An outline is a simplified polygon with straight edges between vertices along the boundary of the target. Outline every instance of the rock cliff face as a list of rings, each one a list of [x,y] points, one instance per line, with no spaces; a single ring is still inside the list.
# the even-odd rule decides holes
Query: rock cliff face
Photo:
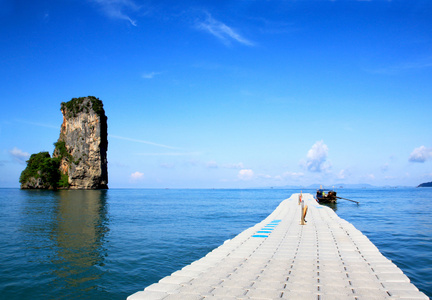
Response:
[[[107,118],[101,101],[95,97],[89,96],[90,97],[75,98],[68,102],[61,104],[61,110],[63,114],[63,121],[60,134],[53,156],[61,158],[59,168],[62,177],[68,176],[69,189],[108,189],[107,152],[108,143],[107,138]]]
[[[33,154],[27,162],[27,167],[21,174],[20,179],[21,189],[55,189],[59,188],[68,189],[108,189],[107,152],[108,143],[107,138],[107,118],[104,111],[102,102],[98,98],[91,96],[86,97],[74,98],[70,101],[61,103],[61,110],[63,114],[63,122],[61,126],[60,137],[55,144],[55,149],[52,157],[46,152],[41,152],[37,154]]]

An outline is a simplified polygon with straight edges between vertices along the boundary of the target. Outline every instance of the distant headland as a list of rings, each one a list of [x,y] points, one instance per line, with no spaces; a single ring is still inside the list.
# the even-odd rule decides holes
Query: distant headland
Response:
[[[93,96],[86,97],[74,98],[68,102],[61,102],[61,111],[63,115],[63,120],[58,141],[54,144],[55,148],[52,156],[47,152],[40,152],[36,154],[32,154],[27,162],[27,166],[20,176],[21,189],[108,189],[107,152],[108,145],[107,134],[107,120],[102,101]]]
[[[426,182],[428,183],[423,183],[417,186],[418,187],[432,187],[432,182]]]

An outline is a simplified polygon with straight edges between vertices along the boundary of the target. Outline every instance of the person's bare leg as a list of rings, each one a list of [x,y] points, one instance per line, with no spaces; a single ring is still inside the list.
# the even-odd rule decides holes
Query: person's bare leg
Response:
[[[307,213],[308,207],[306,204],[303,210],[303,214],[302,218],[304,222],[307,222],[305,218]]]

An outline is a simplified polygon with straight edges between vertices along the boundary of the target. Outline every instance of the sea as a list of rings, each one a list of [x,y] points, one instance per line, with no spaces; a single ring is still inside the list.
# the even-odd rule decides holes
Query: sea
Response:
[[[131,189],[43,191],[39,190],[0,189],[0,299],[123,299],[200,258],[229,239],[264,219],[285,199],[300,189]],[[340,217],[350,222],[373,242],[385,256],[394,262],[423,293],[432,297],[432,188],[368,188],[364,189],[337,189],[338,196],[358,201],[360,205],[346,200],[340,200],[332,207]],[[315,190],[303,189],[303,193],[315,194]]]

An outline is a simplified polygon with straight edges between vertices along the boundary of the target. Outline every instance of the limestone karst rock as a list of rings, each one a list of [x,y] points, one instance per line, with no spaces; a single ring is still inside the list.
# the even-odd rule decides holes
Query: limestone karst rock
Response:
[[[61,110],[63,114],[63,120],[58,141],[54,144],[55,148],[52,159],[47,152],[32,155],[28,163],[27,168],[23,171],[20,178],[21,188],[26,189],[55,189],[59,188],[80,189],[108,189],[107,152],[108,143],[107,136],[107,118],[104,110],[102,101],[97,98],[92,96],[84,97],[74,98],[68,102],[61,103]]]
[[[107,149],[108,145],[107,134],[107,118],[101,101],[94,97],[90,96],[88,97],[75,98],[68,102],[61,104],[61,110],[63,114],[63,121],[60,134],[53,157],[61,157],[59,169],[62,174],[68,174],[69,189],[104,189],[108,187],[107,156]]]

